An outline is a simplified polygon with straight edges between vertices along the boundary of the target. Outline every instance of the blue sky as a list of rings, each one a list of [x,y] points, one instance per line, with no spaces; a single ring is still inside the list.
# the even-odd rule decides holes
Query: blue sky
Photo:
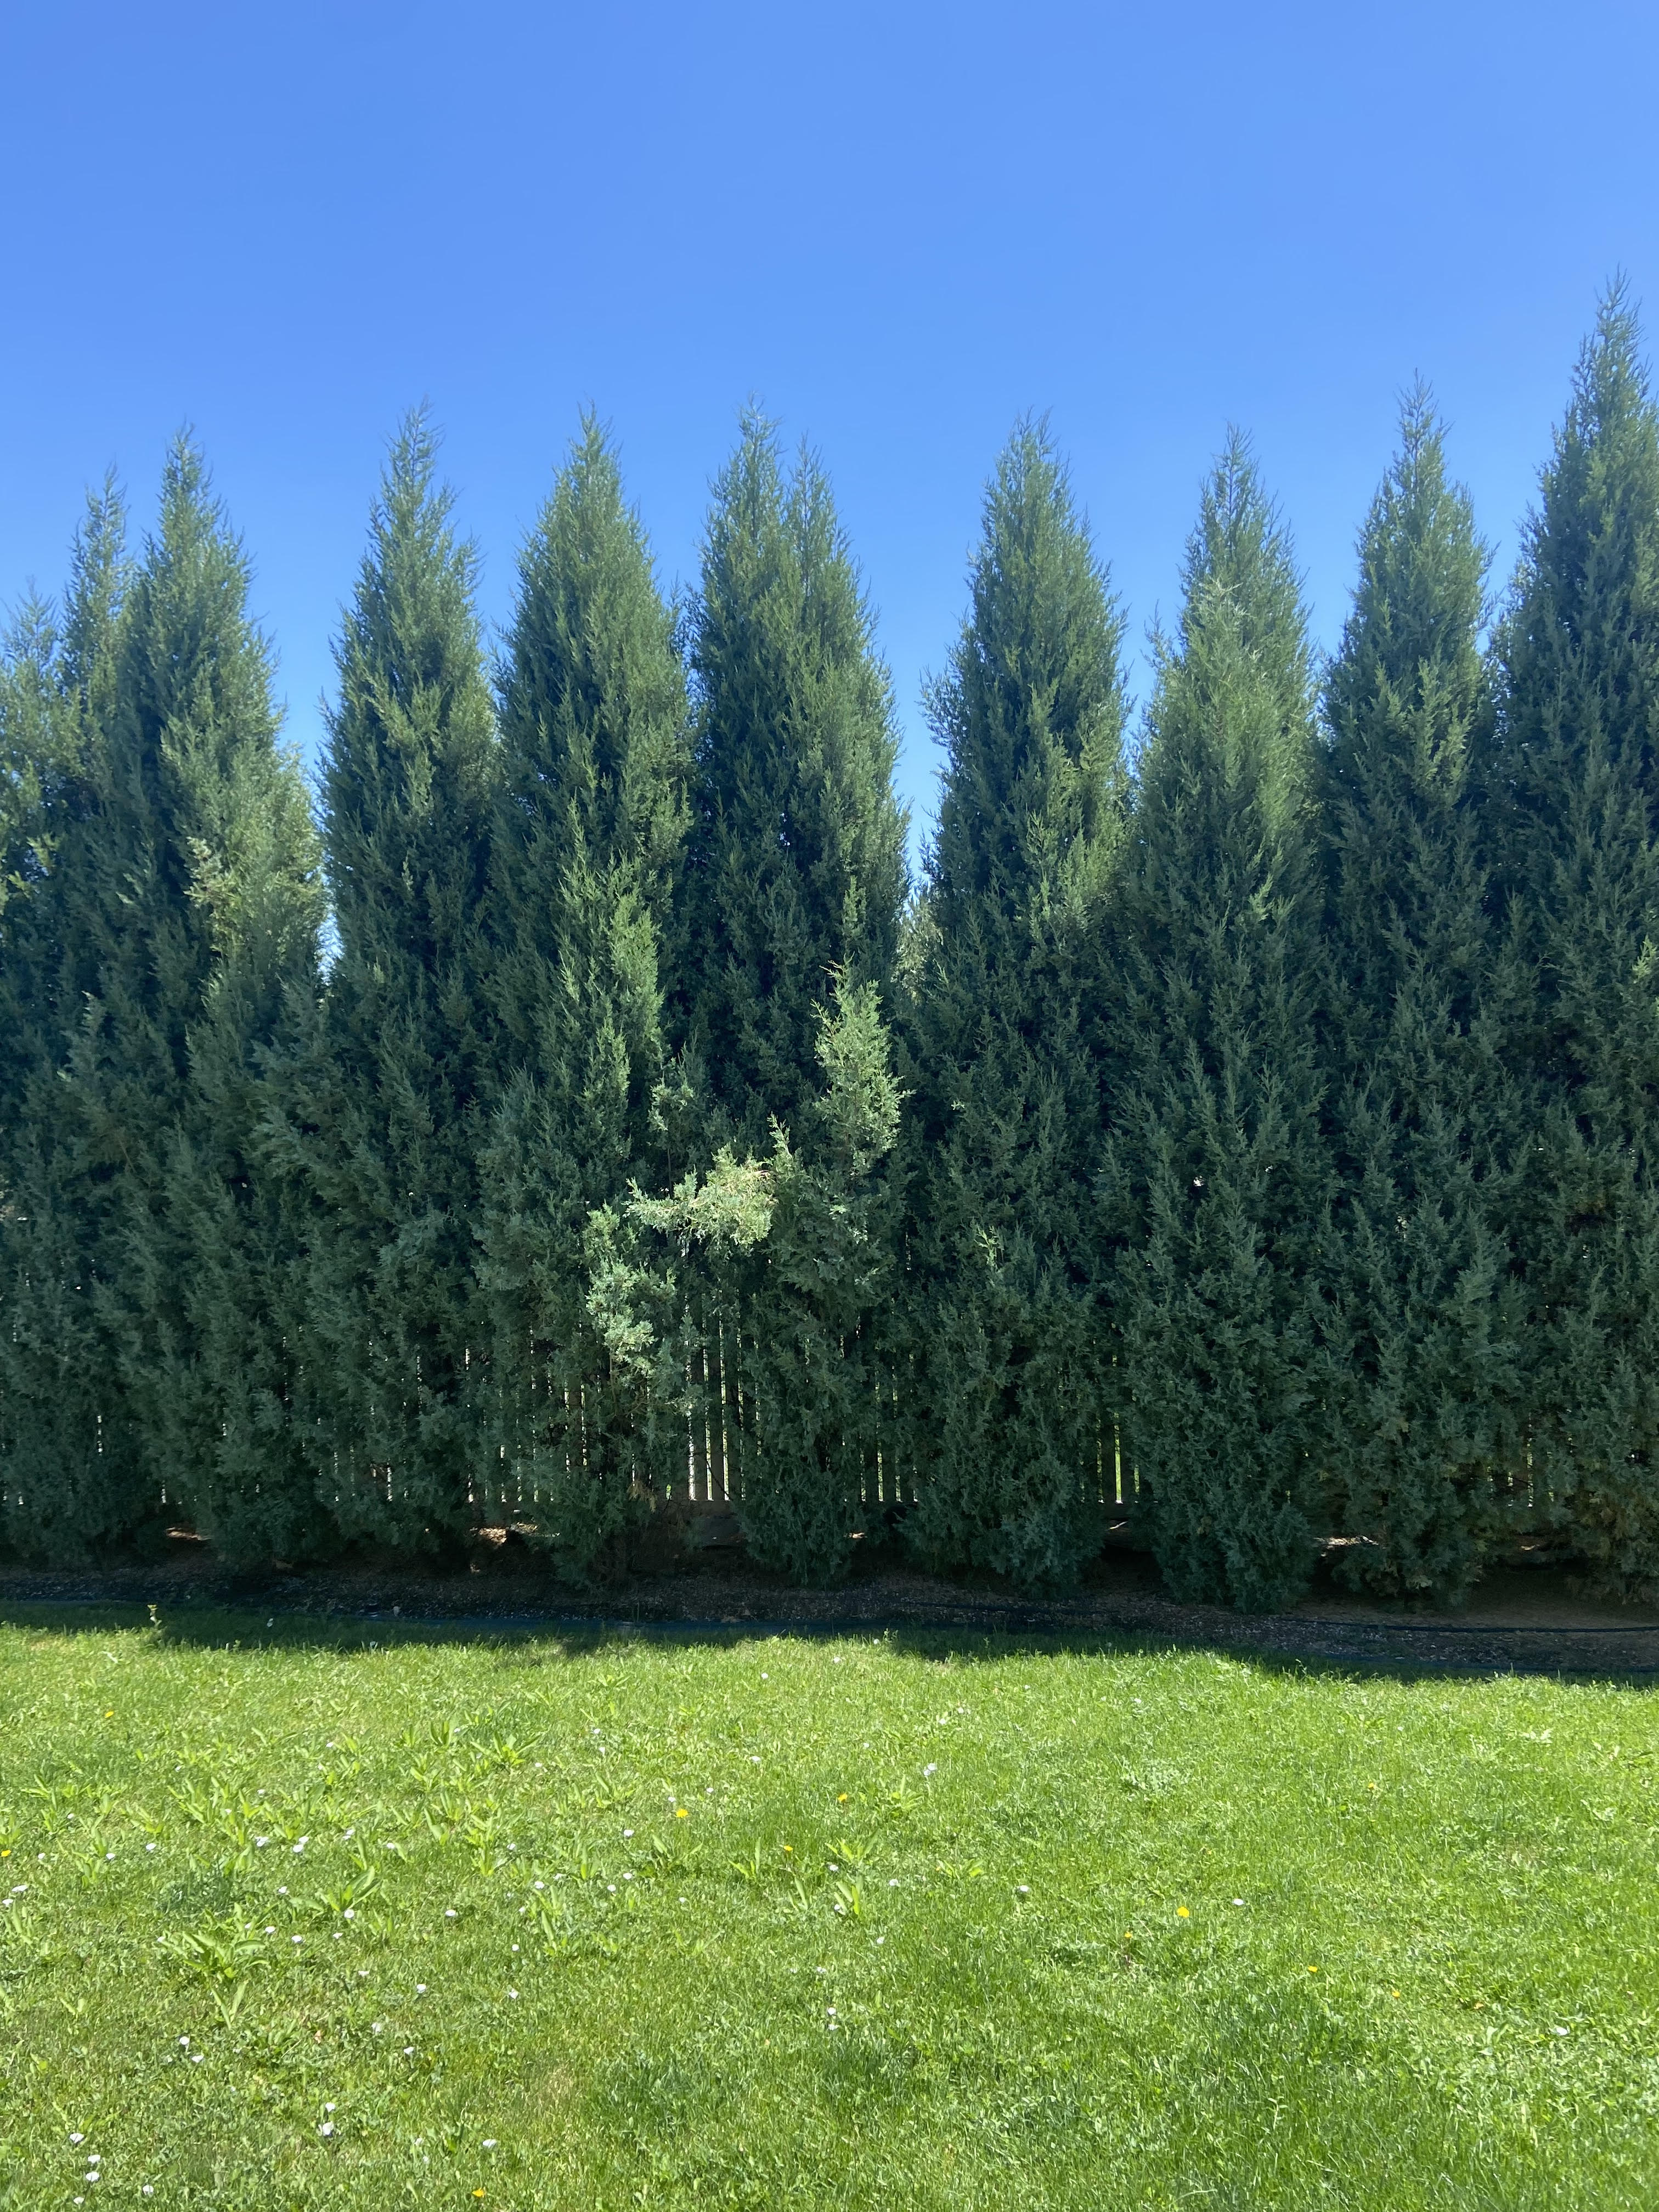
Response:
[[[8,242],[0,296],[0,600],[58,582],[84,485],[115,462],[144,519],[168,434],[192,422],[256,564],[255,604],[277,645],[292,734],[314,750],[338,604],[349,589],[384,441],[404,407],[430,398],[494,622],[508,609],[514,551],[586,401],[611,421],[666,584],[692,576],[708,485],[749,394],[823,453],[876,607],[907,737],[901,779],[920,819],[932,808],[935,760],[916,702],[958,623],[981,481],[1020,411],[1048,410],[1139,642],[1158,609],[1170,616],[1200,475],[1230,421],[1249,428],[1294,533],[1322,641],[1340,633],[1358,521],[1390,449],[1398,392],[1420,370],[1452,422],[1452,455],[1506,574],[1577,347],[1608,272],[1624,268],[1659,329],[1659,9],[1629,0],[1344,6],[794,5],[236,4],[18,4],[0,8],[0,192]]]

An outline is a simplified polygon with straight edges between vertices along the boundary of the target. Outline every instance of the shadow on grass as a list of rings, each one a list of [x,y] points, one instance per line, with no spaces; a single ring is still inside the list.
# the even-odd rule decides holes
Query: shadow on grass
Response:
[[[558,1616],[392,1620],[256,1609],[204,1602],[152,1606],[119,1601],[35,1600],[0,1601],[0,1627],[56,1634],[149,1633],[160,1646],[187,1650],[324,1654],[344,1657],[458,1644],[523,1666],[559,1665],[646,1645],[721,1650],[774,1640],[876,1644],[896,1655],[969,1663],[1021,1658],[1212,1656],[1272,1676],[1420,1682],[1532,1677],[1651,1691],[1659,1686],[1659,1632],[1645,1632],[1656,1646],[1655,1664],[1632,1659],[1619,1644],[1644,1632],[1481,1629],[1383,1630],[1376,1633],[1422,1643],[1421,1653],[1296,1648],[1268,1640],[1275,1628],[1299,1634],[1317,1625],[1297,1620],[1239,1622],[1237,1630],[1176,1635],[1161,1630],[855,1620],[630,1620]],[[1432,1647],[1462,1641],[1473,1656],[1460,1657]],[[1606,1659],[1599,1662],[1594,1647],[1606,1637]]]

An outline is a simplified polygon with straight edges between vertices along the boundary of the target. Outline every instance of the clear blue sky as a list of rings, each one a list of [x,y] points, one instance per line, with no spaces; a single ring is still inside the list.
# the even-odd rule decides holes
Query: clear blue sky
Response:
[[[1139,641],[1155,611],[1170,612],[1200,474],[1230,420],[1249,429],[1294,532],[1322,641],[1340,632],[1358,521],[1390,448],[1398,392],[1420,369],[1453,423],[1452,453],[1506,572],[1577,347],[1608,272],[1625,268],[1659,331],[1659,13],[1648,0],[1295,5],[695,5],[353,4],[9,3],[0,9],[0,601],[59,581],[83,486],[114,461],[146,519],[166,438],[192,422],[256,564],[255,603],[277,644],[292,733],[313,750],[337,606],[350,586],[384,441],[402,410],[425,395],[442,423],[462,520],[482,548],[485,614],[506,614],[515,550],[585,401],[612,422],[667,585],[692,575],[708,482],[750,393],[824,454],[874,601],[907,733],[902,781],[919,817],[932,808],[935,763],[916,698],[957,625],[981,481],[1017,414],[1048,409]]]

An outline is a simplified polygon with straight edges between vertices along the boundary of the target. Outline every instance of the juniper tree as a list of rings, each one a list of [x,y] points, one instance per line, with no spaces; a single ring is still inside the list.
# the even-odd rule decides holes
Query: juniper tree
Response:
[[[871,617],[823,469],[806,453],[786,482],[772,426],[751,411],[715,492],[688,631],[696,711],[690,836],[676,933],[677,1015],[688,1092],[703,1101],[701,1162],[728,1147],[758,1164],[774,1158],[785,1183],[807,1172],[820,1199],[854,1156],[833,1137],[835,1085],[827,1098],[819,1047],[837,1033],[877,1089],[890,1078],[886,1031],[905,879],[903,816],[891,788],[896,748],[888,675],[873,652]],[[714,1456],[741,1437],[741,1509],[751,1551],[801,1579],[823,1580],[842,1571],[877,1449],[880,1382],[873,1256],[828,1258],[817,1234],[817,1199],[802,1212],[781,1205],[740,1289],[729,1273],[690,1289],[705,1333],[690,1364],[709,1385],[692,1419]],[[859,1172],[842,1195],[865,1239],[883,1212]],[[800,1417],[799,1376],[830,1357],[816,1425]],[[856,1277],[871,1303],[854,1312],[846,1287]],[[816,1268],[823,1297],[814,1310],[806,1291]]]
[[[891,788],[896,748],[888,678],[872,648],[871,617],[822,467],[806,453],[786,483],[772,424],[749,412],[734,456],[716,483],[689,634],[697,712],[691,817],[678,947],[680,1022],[723,1123],[742,1144],[765,1148],[773,1121],[791,1127],[817,1088],[818,1012],[830,1003],[834,976],[890,990],[905,886],[904,820]]]
[[[252,1204],[241,1105],[222,1106],[228,1053],[249,1071],[274,1030],[290,979],[304,984],[313,959],[319,902],[310,815],[295,762],[277,748],[266,649],[246,613],[247,564],[210,492],[199,454],[181,440],[164,471],[159,526],[121,597],[118,518],[109,504],[84,542],[65,637],[61,691],[78,734],[41,915],[58,933],[51,991],[63,1047],[46,1109],[57,1134],[40,1152],[35,1222],[49,1255],[41,1310],[71,1343],[70,1448],[60,1492],[25,1504],[38,1543],[55,1550],[125,1535],[166,1504],[213,1524],[216,1467],[236,1417],[222,1390],[230,1346],[240,1389],[257,1390],[267,1262],[224,1243]],[[213,1183],[226,1208],[205,1242],[194,1231]],[[218,1268],[216,1299],[204,1271]]]
[[[1313,977],[1317,939],[1310,813],[1315,763],[1310,649],[1291,550],[1243,441],[1234,438],[1213,471],[1187,555],[1179,638],[1163,641],[1137,793],[1132,878],[1126,888],[1126,988],[1120,1007],[1121,1127],[1109,1147],[1107,1182],[1125,1207],[1115,1305],[1127,1382],[1125,1433],[1160,1565],[1181,1596],[1262,1607],[1289,1602],[1304,1586],[1315,1554],[1326,1376],[1324,1252],[1333,1180],[1320,1125]]]
[[[1513,600],[1497,641],[1499,714],[1478,760],[1501,933],[1495,999],[1507,1023],[1509,1061],[1523,1096],[1510,1218],[1524,1300],[1532,1503],[1540,1523],[1563,1534],[1601,1583],[1618,1590],[1652,1586],[1659,1566],[1659,858],[1655,849],[1656,746],[1659,732],[1659,424],[1629,294],[1619,285],[1607,296],[1575,375],[1572,396],[1527,531]]]
[[[663,1025],[662,943],[684,841],[689,757],[684,678],[641,525],[625,501],[615,452],[590,416],[525,549],[499,694],[503,763],[490,889],[491,987],[505,1079],[483,1157],[484,1242],[495,1323],[506,1443],[516,1481],[568,1570],[590,1570],[628,1528],[651,1411],[635,1365],[613,1343],[612,1261],[631,1184],[653,1187],[672,1172],[660,1097],[668,1070]]]
[[[1515,1458],[1516,1339],[1502,1198],[1505,1093],[1487,1001],[1490,954],[1484,879],[1467,792],[1469,756],[1490,728],[1489,692],[1477,641],[1487,562],[1467,495],[1446,479],[1443,430],[1421,386],[1404,405],[1401,448],[1373,504],[1360,540],[1360,577],[1341,647],[1327,680],[1328,997],[1323,1017],[1328,1115],[1340,1176],[1337,1273],[1353,1359],[1352,1412],[1342,1424],[1342,1514],[1359,1542],[1342,1557],[1364,1580],[1384,1588],[1459,1595],[1476,1577],[1498,1520],[1498,1492]]]
[[[317,1219],[303,1287],[307,1392],[321,1467],[341,1535],[411,1551],[441,1551],[465,1539],[481,1516],[487,1467],[486,1323],[477,1274],[479,1108],[490,1077],[480,925],[496,778],[495,738],[473,600],[475,556],[451,530],[452,495],[435,483],[436,440],[424,412],[414,413],[395,437],[371,517],[368,545],[335,649],[339,694],[330,710],[322,780],[324,841],[337,946],[316,1033],[285,1078],[285,1159]]]
[[[165,1198],[135,1243],[142,1390],[150,1430],[191,1522],[229,1561],[256,1564],[325,1550],[333,1536],[303,1410],[305,1339],[293,1295],[307,1256],[305,1206],[264,1140],[274,1071],[293,1057],[314,1024],[324,899],[319,842],[296,753],[279,744],[265,645],[244,613],[246,565],[203,479],[188,495],[176,526],[166,591],[154,590],[149,568],[136,580],[128,637],[131,696],[163,725],[180,774],[175,820],[187,833],[195,873],[190,894],[208,933],[206,975],[187,1030],[188,1081],[167,1163]],[[193,647],[202,659],[187,691],[177,682]]]
[[[8,1042],[0,1091],[0,1433],[4,1500],[0,1536],[26,1555],[64,1558],[121,1539],[158,1499],[121,1381],[118,1334],[98,1288],[119,1265],[118,1194],[84,1148],[84,1129],[68,1105],[64,1074],[99,975],[100,907],[106,880],[109,730],[119,607],[126,571],[123,504],[112,481],[91,499],[72,551],[71,578],[61,619],[33,602],[15,624],[0,672],[0,742],[7,808],[4,903],[0,908],[0,1018]]]
[[[0,1061],[0,1148],[8,1147],[22,1134],[22,1100],[33,1064],[56,1024],[46,979],[37,973],[41,951],[30,924],[45,892],[64,784],[74,773],[73,750],[67,745],[58,641],[51,605],[33,596],[26,602],[0,642],[0,1020],[9,1048]]]
[[[1104,944],[1111,874],[1121,843],[1125,798],[1121,619],[1045,426],[1017,428],[988,489],[969,613],[948,671],[930,694],[932,724],[946,756],[939,826],[929,859],[907,1024],[917,1099],[910,1255],[921,1490],[906,1532],[930,1563],[984,1565],[1028,1584],[1064,1582],[1099,1542],[1103,1439],[1111,1437],[1108,1346],[1097,1304],[1088,1194],[1098,1164],[1101,1128],[1096,1019],[1113,963]]]

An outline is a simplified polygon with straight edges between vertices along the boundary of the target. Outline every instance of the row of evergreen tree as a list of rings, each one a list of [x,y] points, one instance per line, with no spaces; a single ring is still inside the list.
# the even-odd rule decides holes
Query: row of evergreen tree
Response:
[[[133,556],[112,484],[90,501],[61,609],[24,607],[0,674],[0,1543],[37,1559],[118,1553],[182,1518],[239,1562],[452,1550],[505,1517],[579,1576],[615,1566],[642,1520],[675,1498],[732,1499],[758,1559],[808,1580],[843,1573],[860,1543],[1048,1587],[1073,1577],[1127,1510],[1181,1595],[1261,1607],[1294,1598],[1332,1535],[1342,1572],[1377,1589],[1457,1595],[1522,1541],[1628,1593],[1659,1578],[1659,424],[1629,301],[1615,290],[1582,358],[1513,585],[1488,635],[1487,556],[1422,392],[1361,534],[1359,584],[1338,654],[1318,665],[1289,539],[1240,440],[1209,477],[1143,727],[1130,744],[1121,612],[1043,426],[1019,427],[990,480],[962,634],[927,702],[945,762],[937,833],[911,896],[889,678],[823,471],[751,415],[714,492],[696,593],[665,605],[608,440],[587,422],[521,553],[514,613],[492,671],[424,416],[395,442],[340,640],[318,818],[272,705],[270,650],[246,612],[247,565],[188,442],[168,460],[156,532]]]

